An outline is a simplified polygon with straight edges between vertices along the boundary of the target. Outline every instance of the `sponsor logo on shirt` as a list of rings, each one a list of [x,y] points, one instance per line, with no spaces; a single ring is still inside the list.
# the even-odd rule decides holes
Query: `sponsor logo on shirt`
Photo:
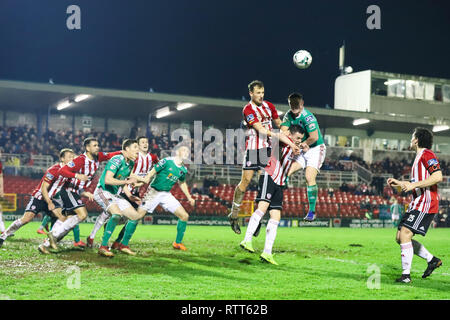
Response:
[[[47,179],[49,180],[53,180],[54,178],[54,177],[51,173],[47,173],[46,176]]]
[[[312,115],[308,116],[305,118],[306,119],[304,120],[308,123],[312,121],[314,121],[314,116]]]
[[[113,171],[114,170],[117,168],[116,166],[112,164],[110,167]]]

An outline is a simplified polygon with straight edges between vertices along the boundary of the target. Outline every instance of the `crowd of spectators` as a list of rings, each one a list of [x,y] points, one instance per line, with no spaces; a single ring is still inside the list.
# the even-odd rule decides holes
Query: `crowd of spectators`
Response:
[[[5,127],[0,127],[0,150],[4,153],[25,155],[20,158],[20,164],[24,164],[33,165],[31,155],[49,155],[53,156],[55,160],[60,149],[65,148],[72,148],[78,154],[83,152],[82,141],[88,137],[94,137],[98,139],[101,150],[110,151],[120,149],[122,140],[127,137],[118,136],[112,129],[108,132],[99,132],[94,130],[89,132],[66,130],[50,130],[39,136],[35,128],[27,126]],[[357,163],[361,166],[369,170],[374,174],[392,174],[395,178],[399,178],[406,174],[409,174],[414,155],[410,155],[400,160],[393,160],[388,158],[368,164],[360,157],[352,155],[342,155],[336,158],[326,157],[321,170],[353,171],[353,163]],[[168,134],[156,134],[152,133],[149,138],[150,150],[161,158],[161,150],[171,150],[179,141],[170,141]],[[445,160],[441,159],[441,167],[444,175],[450,175],[450,169]],[[139,128],[134,127],[130,129],[130,137],[134,137],[138,135],[144,135]],[[235,144],[234,157],[234,163],[239,163],[238,156],[240,153]],[[222,159],[224,164],[226,163],[226,147],[224,142]],[[17,159],[4,159],[4,161],[10,161],[13,165],[17,165]],[[203,143],[204,157],[205,155],[205,147],[212,142],[204,141]],[[378,192],[382,192],[378,186],[377,188]],[[194,146],[193,139],[190,146]]]

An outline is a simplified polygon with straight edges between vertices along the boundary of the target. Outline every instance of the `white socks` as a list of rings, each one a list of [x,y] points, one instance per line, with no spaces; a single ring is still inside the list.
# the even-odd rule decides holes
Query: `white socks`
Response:
[[[90,235],[89,236],[90,239],[94,239],[98,231],[106,222],[111,216],[111,215],[103,211],[98,217],[95,224],[93,229]]]
[[[3,220],[3,215],[2,217],[3,213],[1,211],[0,213],[0,234],[4,232],[5,230],[5,226]]]
[[[412,240],[413,249],[414,253],[415,254],[429,262],[432,260],[433,256],[422,244],[415,240]]]
[[[258,209],[257,209],[252,215],[249,221],[245,236],[244,241],[251,241],[254,233],[256,230],[262,217],[263,217],[264,213]]]
[[[272,248],[276,237],[278,225],[279,225],[279,221],[272,219],[271,218],[268,222],[266,229],[266,236],[265,243],[264,252],[268,254],[272,254]]]
[[[60,240],[81,221],[78,217],[77,215],[72,215],[67,218],[62,224],[59,224],[55,223],[55,224],[51,232],[52,232],[53,236],[59,241]]]
[[[411,267],[413,255],[414,253],[412,242],[407,242],[409,243],[400,244],[401,249],[401,253],[402,269],[403,269],[402,274],[410,274]]]
[[[7,240],[5,239],[13,234],[23,225],[20,219],[17,219],[10,225],[2,235],[0,238],[4,240]]]

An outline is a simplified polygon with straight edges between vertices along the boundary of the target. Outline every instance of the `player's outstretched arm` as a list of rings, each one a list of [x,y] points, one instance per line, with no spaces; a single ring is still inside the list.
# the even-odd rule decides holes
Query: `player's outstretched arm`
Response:
[[[120,186],[126,185],[128,184],[132,184],[136,182],[136,179],[129,177],[127,179],[123,180],[115,179],[114,176],[115,173],[111,171],[108,170],[106,173],[105,178],[105,184],[109,185]]]
[[[189,191],[188,187],[186,182],[181,182],[179,181],[180,188],[182,191],[186,196],[192,207],[193,206],[195,205],[195,201],[190,194]]]
[[[43,199],[47,203],[49,211],[53,211],[55,208],[55,206],[50,198],[48,194],[49,183],[45,181],[43,181],[40,191],[41,191]]]
[[[402,190],[406,192],[412,190],[416,188],[424,188],[432,186],[437,184],[443,181],[442,171],[435,171],[435,172],[431,174],[428,178],[422,181],[418,181],[413,183],[406,181],[402,184]]]
[[[260,134],[273,137],[284,143],[288,145],[293,149],[295,155],[300,153],[300,151],[299,147],[294,144],[285,134],[281,133],[276,133],[267,129],[263,127],[261,123],[258,122],[253,124],[253,128],[259,132]]]
[[[146,176],[144,178],[140,177],[137,178],[138,183],[139,182],[143,182],[145,184],[151,183],[150,182],[156,174],[157,173],[155,169],[156,168],[152,168],[150,172],[148,172]]]

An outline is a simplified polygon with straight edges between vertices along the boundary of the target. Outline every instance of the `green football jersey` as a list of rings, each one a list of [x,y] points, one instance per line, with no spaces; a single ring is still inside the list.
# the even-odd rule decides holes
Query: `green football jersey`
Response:
[[[322,136],[316,117],[308,110],[305,107],[298,117],[294,117],[292,111],[287,112],[284,117],[281,125],[289,127],[294,124],[302,125],[306,132],[305,136],[302,140],[302,142],[309,138],[311,132],[318,131],[318,140],[310,146],[311,148],[319,145],[324,144],[323,136]]]
[[[179,181],[184,182],[186,178],[187,173],[187,169],[184,165],[178,166],[176,165],[173,157],[168,157],[159,161],[154,167],[157,173],[151,184],[151,187],[159,191],[170,191],[175,183],[179,180]]]
[[[102,189],[107,191],[113,194],[119,194],[122,189],[122,186],[110,185],[105,184],[105,177],[108,170],[114,173],[114,178],[120,180],[126,180],[130,175],[132,171],[134,166],[134,162],[130,160],[127,164],[124,155],[116,155],[111,158],[107,163],[96,187],[101,187]]]

